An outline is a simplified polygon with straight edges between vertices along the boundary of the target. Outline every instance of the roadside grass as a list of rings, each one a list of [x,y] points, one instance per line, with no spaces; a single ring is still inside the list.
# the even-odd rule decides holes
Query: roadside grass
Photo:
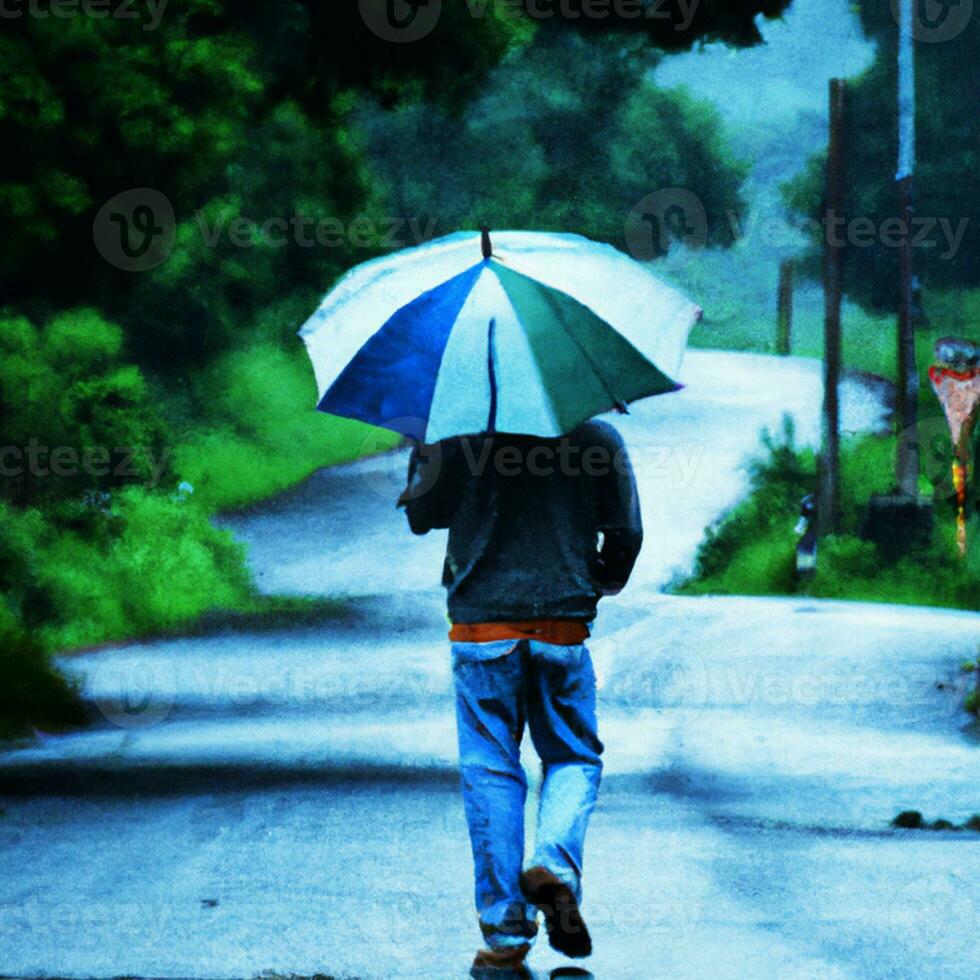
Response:
[[[974,514],[968,529],[970,552],[965,563],[956,559],[949,487],[950,442],[942,411],[926,376],[937,338],[952,335],[973,336],[980,318],[980,289],[967,292],[926,293],[922,300],[925,315],[916,336],[923,471],[920,490],[935,497],[936,529],[928,546],[893,561],[860,534],[869,498],[893,488],[894,437],[846,438],[842,453],[843,533],[820,542],[818,570],[805,589],[814,596],[980,609],[980,527]],[[815,454],[792,446],[792,430],[784,430],[781,442],[765,436],[763,457],[751,463],[749,496],[706,532],[692,577],[674,586],[680,592],[760,595],[797,593],[802,587],[795,574],[795,526],[802,496],[817,489]],[[691,335],[691,347],[776,353],[776,263],[753,263],[748,252],[740,262],[738,245],[728,253],[690,255],[666,275],[678,286],[698,296],[707,313]],[[896,318],[870,313],[845,300],[842,311],[842,356],[844,370],[868,373],[893,381],[896,375]],[[818,284],[798,278],[794,292],[792,355],[821,358],[823,354],[823,298]]]
[[[361,423],[315,411],[316,387],[307,355],[299,343],[288,348],[271,344],[259,344],[226,354],[192,379],[185,411],[187,420],[173,454],[172,465],[178,479],[190,483],[197,502],[211,513],[240,508],[267,498],[299,482],[321,468],[391,449],[401,441],[398,434]]]
[[[61,731],[84,725],[87,720],[76,685],[57,670],[52,657],[143,639],[236,632],[263,632],[335,622],[345,614],[342,602],[328,597],[268,596],[257,593],[246,568],[244,549],[228,532],[214,527],[207,512],[190,502],[164,498],[131,488],[110,509],[98,515],[101,527],[80,532],[54,526],[35,513],[1,515],[9,518],[0,532],[0,558],[24,573],[0,601],[0,740],[20,737],[34,730]]]
[[[245,548],[212,521],[218,513],[261,501],[305,479],[317,469],[392,448],[400,441],[396,433],[315,412],[315,384],[305,353],[299,345],[291,348],[262,344],[228,354],[184,385],[179,396],[158,392],[166,403],[173,448],[159,485],[133,485],[107,492],[91,492],[25,510],[0,502],[0,739],[27,734],[32,726],[55,731],[85,722],[76,689],[54,667],[52,656],[147,637],[233,629],[268,630],[334,618],[341,613],[335,601],[259,595],[247,569]]]
[[[791,421],[786,420],[780,438],[763,434],[764,453],[749,465],[750,489],[746,497],[706,531],[690,578],[673,583],[671,590],[682,594],[809,595],[817,597],[938,606],[974,610],[980,607],[980,522],[974,514],[968,527],[969,553],[963,562],[956,556],[951,502],[937,492],[935,529],[929,542],[898,558],[889,557],[874,543],[860,536],[870,495],[887,492],[892,484],[893,437],[862,437],[845,440],[842,452],[843,533],[825,538],[819,543],[816,573],[809,582],[800,582],[795,571],[796,523],[803,494],[814,492],[817,481],[816,459],[812,451],[796,449]]]
[[[81,537],[67,542],[63,533],[49,550],[38,552],[44,572],[32,582],[31,601],[41,602],[47,609],[45,624],[34,631],[23,628],[8,596],[0,604],[0,740],[22,737],[35,729],[54,733],[81,726],[88,721],[77,687],[54,666],[53,654],[72,655],[108,645],[179,636],[204,636],[234,632],[266,632],[336,622],[344,616],[344,603],[328,597],[261,595],[253,587],[245,570],[242,547],[188,505],[179,515],[183,530],[173,527],[173,514],[168,516],[173,546],[169,560],[161,563],[150,577],[139,573],[139,564],[152,558],[139,544],[146,541],[145,528],[126,528],[136,542],[101,550]],[[70,567],[58,567],[66,549],[74,552]]]
[[[84,722],[77,690],[54,668],[53,654],[179,629],[197,620],[213,609],[249,610],[256,601],[240,545],[210,522],[209,514],[189,500],[132,486],[92,503],[64,502],[56,508],[20,510],[0,503],[0,682],[0,737],[28,734],[32,727],[55,731]]]

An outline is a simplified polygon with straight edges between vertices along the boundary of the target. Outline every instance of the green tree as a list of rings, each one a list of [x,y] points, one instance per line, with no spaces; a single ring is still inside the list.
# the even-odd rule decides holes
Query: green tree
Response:
[[[318,0],[171,0],[156,23],[85,14],[59,16],[47,0],[39,0],[21,17],[5,18],[0,43],[0,294],[0,447],[62,449],[77,464],[87,450],[109,450],[110,458],[59,476],[25,465],[0,483],[0,689],[0,721],[78,720],[73,691],[51,668],[44,651],[94,643],[190,621],[208,608],[245,602],[249,586],[239,550],[210,524],[207,500],[246,502],[366,444],[362,428],[335,426],[311,412],[312,376],[293,334],[340,271],[380,249],[385,217],[417,217],[423,233],[479,223],[568,228],[616,241],[625,209],[669,173],[672,183],[701,183],[712,207],[735,207],[739,174],[716,134],[718,120],[681,95],[659,92],[643,80],[654,47],[684,48],[704,39],[756,43],[756,15],[778,16],[790,0],[680,0],[646,5],[646,17],[530,17],[503,0],[415,4],[442,11],[432,31],[415,43],[395,43],[377,23],[389,0],[335,3]],[[154,268],[128,272],[99,253],[92,226],[106,203],[132,188],[151,188],[173,207],[173,249]],[[176,475],[190,473],[201,493],[173,493]],[[322,222],[341,234],[304,245]],[[374,230],[365,236],[350,233],[360,219]],[[160,470],[172,446],[174,471]],[[117,453],[143,449],[126,462]]]
[[[699,40],[719,38],[738,45],[758,41],[754,17],[779,15],[789,0],[754,0],[657,3],[642,16],[563,16],[564,6],[551,18],[522,17],[519,4],[495,2],[443,3],[433,31],[413,43],[394,43],[374,21],[386,14],[388,2],[325,4],[311,0],[287,0],[272,8],[255,0],[175,0],[152,26],[122,18],[30,16],[7,20],[0,42],[0,136],[7,151],[0,162],[0,213],[6,232],[0,247],[0,287],[6,300],[40,320],[59,307],[94,304],[123,326],[133,354],[156,369],[203,363],[217,352],[250,336],[256,317],[285,294],[304,295],[307,305],[343,267],[364,256],[364,249],[281,247],[255,235],[250,245],[233,244],[224,233],[213,244],[201,238],[200,215],[212,229],[216,215],[245,216],[259,222],[298,215],[349,223],[379,201],[350,140],[348,120],[354,93],[369,93],[384,110],[426,101],[452,120],[499,62],[537,32],[556,42],[551,49],[573,59],[592,50],[570,43],[576,35],[612,32],[618,42],[632,36],[634,48],[689,46]],[[561,128],[572,123],[592,147],[610,133],[601,117],[636,85],[624,62],[617,74],[585,62],[546,65],[548,45],[540,45],[537,65],[559,76],[580,75],[577,107],[549,104],[555,115],[549,127],[542,115],[550,100],[538,99],[536,142],[545,154],[537,162],[520,128],[508,133],[472,118],[456,160],[481,177],[477,151],[487,140],[505,143],[511,173],[517,161],[551,170],[540,178],[568,190],[588,186],[593,195],[605,184],[584,168],[563,167],[553,150],[567,142]],[[174,253],[151,273],[116,270],[94,248],[91,225],[100,206],[132,186],[156,188],[172,203],[178,225]],[[526,213],[526,195],[512,178],[504,180],[499,199],[512,201],[515,215]],[[540,83],[556,91],[555,79],[535,76],[529,66],[514,96],[531,96]],[[595,226],[605,205],[595,205],[595,216],[567,212],[567,221]]]
[[[727,149],[722,121],[714,109],[681,91],[659,89],[648,79],[657,57],[635,39],[587,38],[572,34],[542,33],[528,46],[510,55],[490,76],[485,93],[457,116],[429,103],[406,104],[393,113],[368,104],[358,115],[366,153],[378,172],[390,209],[402,216],[430,220],[442,232],[488,224],[498,228],[512,227],[577,232],[626,248],[625,229],[630,210],[647,195],[666,188],[688,188],[697,193],[707,211],[711,244],[732,244],[730,213],[738,213],[743,205],[738,190],[746,172]],[[569,63],[580,66],[574,74],[564,70]]]
[[[980,193],[980,139],[973,118],[980,96],[980,62],[975,55],[980,41],[980,19],[972,16],[960,35],[934,43],[916,41],[917,111],[916,226],[913,230],[914,263],[924,285],[931,288],[972,287],[980,284],[980,227],[975,216]],[[855,299],[878,310],[893,310],[897,307],[899,258],[897,240],[886,223],[899,214],[898,192],[894,180],[897,157],[897,26],[888,3],[861,4],[861,18],[866,31],[879,47],[872,67],[848,85],[844,127],[845,203],[843,217],[850,221],[870,219],[877,234],[853,239],[845,246],[845,288]],[[819,155],[785,188],[787,203],[797,214],[819,222],[824,216],[824,156]],[[810,222],[813,245],[811,268],[815,270],[825,231]]]
[[[87,490],[105,491],[132,482],[158,482],[166,462],[166,429],[154,407],[142,370],[124,359],[122,330],[92,309],[76,309],[52,316],[41,329],[24,317],[0,317],[0,443],[5,453],[0,497],[20,504],[59,500]]]

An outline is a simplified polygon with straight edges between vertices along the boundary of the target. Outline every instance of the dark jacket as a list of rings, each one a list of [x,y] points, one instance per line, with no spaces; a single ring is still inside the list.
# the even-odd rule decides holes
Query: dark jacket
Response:
[[[619,590],[629,577],[642,543],[642,528],[634,476],[621,437],[610,424],[590,420],[558,440],[500,434],[452,440],[414,450],[410,461],[408,485],[398,504],[405,506],[412,532],[421,535],[436,527],[450,529],[442,583],[447,587],[450,620],[461,623],[502,622],[544,618],[593,619],[600,596]]]

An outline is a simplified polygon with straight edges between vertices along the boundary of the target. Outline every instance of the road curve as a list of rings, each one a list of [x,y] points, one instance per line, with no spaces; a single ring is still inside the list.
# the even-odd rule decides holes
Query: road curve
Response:
[[[395,454],[319,473],[302,486],[226,523],[249,545],[255,578],[265,590],[343,596],[335,613],[289,628],[144,642],[70,659],[100,722],[82,734],[47,739],[0,754],[0,976],[254,977],[264,971],[368,978],[464,976],[478,936],[470,907],[470,859],[458,796],[443,601],[436,583],[444,541],[410,536],[392,505],[405,457]],[[739,497],[760,430],[791,412],[803,443],[817,440],[820,366],[805,360],[694,352],[689,356],[684,393],[643,403],[621,424],[640,473],[648,540],[633,585],[602,610],[594,639],[606,770],[588,846],[585,906],[597,948],[590,964],[596,978],[975,978],[980,972],[974,933],[980,838],[965,833],[895,831],[888,824],[897,811],[912,808],[960,822],[980,808],[976,741],[961,709],[966,684],[955,668],[980,644],[980,617],[965,613],[800,599],[680,598],[660,592],[673,570],[688,565],[705,525]],[[881,424],[882,408],[856,384],[844,389],[845,427],[864,430]],[[536,976],[545,977],[563,961],[542,943],[533,955]]]

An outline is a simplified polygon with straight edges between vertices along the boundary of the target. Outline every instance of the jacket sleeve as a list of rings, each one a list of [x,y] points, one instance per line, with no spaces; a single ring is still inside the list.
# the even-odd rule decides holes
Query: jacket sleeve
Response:
[[[632,572],[643,542],[643,530],[635,474],[623,441],[611,426],[605,426],[605,447],[609,452],[612,461],[604,473],[597,478],[597,531],[601,536],[601,546],[597,551],[594,574],[600,590],[605,594],[615,594],[625,586]]]
[[[404,507],[411,531],[420,536],[433,529],[448,527],[457,506],[459,493],[458,480],[455,472],[456,454],[454,445],[449,442],[430,445],[414,444],[409,461],[407,484],[398,501],[398,507]]]

